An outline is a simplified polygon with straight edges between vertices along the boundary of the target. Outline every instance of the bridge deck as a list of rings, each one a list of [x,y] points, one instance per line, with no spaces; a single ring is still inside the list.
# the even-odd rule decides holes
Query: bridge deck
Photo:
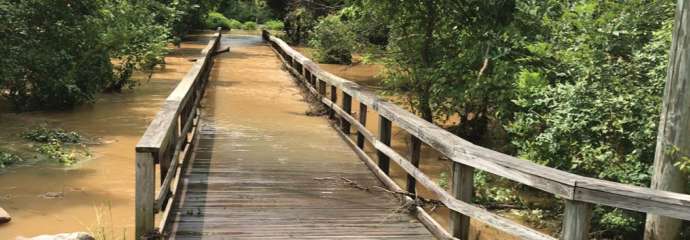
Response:
[[[192,161],[182,174],[182,194],[171,214],[170,239],[432,239],[431,234],[416,219],[399,210],[401,204],[391,195],[372,188],[381,184],[330,126],[325,118],[306,116],[307,104],[287,72],[281,70],[280,63],[270,48],[262,43],[259,37],[246,37],[230,36],[222,44],[232,44],[232,51],[217,57],[203,106],[200,141]],[[348,181],[373,190],[366,191],[356,187]]]

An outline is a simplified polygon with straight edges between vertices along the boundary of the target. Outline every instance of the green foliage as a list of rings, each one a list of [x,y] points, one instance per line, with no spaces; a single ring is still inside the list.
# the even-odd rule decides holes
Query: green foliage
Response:
[[[231,29],[230,22],[231,21],[222,14],[217,12],[209,12],[207,16],[205,22],[205,27],[208,29],[216,29],[220,27],[220,28],[227,29]]]
[[[278,20],[268,20],[270,21],[266,21],[263,25],[267,28],[266,29],[278,31],[279,30],[283,30],[284,26],[284,24],[282,21]]]
[[[22,135],[22,137],[28,140],[43,143],[57,142],[60,143],[70,143],[74,144],[82,142],[82,137],[79,133],[72,131],[66,131],[60,128],[49,129],[46,125],[42,125],[37,127],[32,128],[26,131]]]
[[[104,0],[100,13],[100,25],[102,29],[101,40],[116,63],[114,67],[114,78],[104,87],[108,91],[119,91],[124,87],[133,88],[137,82],[132,79],[132,74],[138,70],[151,72],[156,65],[163,63],[164,57],[168,52],[167,45],[170,35],[171,28],[166,21],[175,21],[166,18],[163,23],[159,23],[153,10],[164,8],[154,3],[147,1]]]
[[[37,152],[42,154],[49,159],[65,165],[70,165],[76,162],[77,158],[75,154],[65,149],[59,141],[52,140],[47,143],[40,144],[35,148]]]
[[[227,16],[237,19],[242,22],[254,21],[255,22],[262,22],[270,19],[274,17],[273,14],[264,0],[227,0],[225,1],[221,1],[217,7],[218,12],[220,12]]]
[[[355,37],[354,35],[347,25],[340,21],[340,17],[335,15],[329,15],[319,21],[318,25],[314,29],[309,45],[315,49],[314,54],[315,59],[319,62],[324,63],[349,64],[352,62],[352,53],[355,43],[354,44]]]
[[[44,156],[48,159],[63,164],[70,165],[76,162],[79,156],[82,155],[89,155],[88,151],[84,145],[77,145],[82,142],[83,138],[79,133],[71,131],[66,131],[62,129],[58,128],[51,129],[44,125],[42,125],[25,131],[21,136],[25,139],[39,143],[35,147],[36,152]],[[66,147],[68,145],[76,146],[71,148]]]
[[[440,187],[445,189],[448,188],[449,184],[449,178],[448,173],[444,171],[445,172],[441,172],[439,177],[437,181],[437,183]]]
[[[230,19],[229,24],[228,22],[230,29],[243,29],[243,24],[239,21],[235,19]]]
[[[16,155],[11,153],[5,152],[0,151],[0,168],[4,168],[9,165],[17,163],[22,161],[24,160],[20,157]]]
[[[529,43],[528,48],[531,55],[525,61],[539,60],[539,65],[525,66],[516,77],[514,104],[518,107],[514,113],[514,120],[506,126],[520,157],[546,165],[582,175],[647,187],[650,181],[650,170],[654,156],[656,133],[670,41],[673,4],[668,1],[578,1],[571,4],[557,3],[524,5],[525,10],[543,9],[545,4],[553,11],[534,18],[542,20],[539,28],[548,31],[542,38]],[[596,208],[594,229],[601,237],[628,236],[622,239],[634,238],[642,223],[644,216],[610,208]]]
[[[257,28],[257,24],[255,22],[251,21],[249,21],[245,22],[242,26],[242,29],[247,30],[256,30]]]
[[[0,96],[9,99],[15,108],[20,111],[39,109],[59,109],[68,108],[81,103],[93,101],[95,94],[103,90],[119,91],[125,87],[133,87],[136,82],[131,80],[133,72],[139,70],[150,70],[156,65],[162,63],[168,41],[179,42],[185,27],[197,17],[200,4],[194,4],[205,0],[149,0],[145,1],[109,0],[58,1],[30,0],[26,1],[0,1],[0,51],[6,55],[0,60]]]
[[[17,110],[28,110],[40,108],[63,108],[94,100],[94,95],[112,76],[111,65],[106,48],[100,42],[98,23],[98,0],[88,0],[72,2],[49,0],[28,0],[26,1],[4,1],[0,3],[0,14],[2,21],[0,25],[0,52],[4,53],[0,64],[0,94],[9,99]]]

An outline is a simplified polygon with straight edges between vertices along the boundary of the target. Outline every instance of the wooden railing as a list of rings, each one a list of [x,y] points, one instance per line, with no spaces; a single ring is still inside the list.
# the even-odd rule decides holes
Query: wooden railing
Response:
[[[437,238],[444,239],[467,239],[469,230],[469,218],[473,218],[509,234],[525,239],[555,239],[546,235],[511,221],[472,204],[473,180],[474,169],[478,169],[552,194],[566,202],[560,239],[573,240],[588,240],[593,204],[602,205],[682,219],[690,221],[690,195],[657,190],[585,177],[554,169],[475,145],[413,114],[394,104],[381,99],[374,93],[363,88],[356,84],[325,71],[281,40],[264,31],[262,36],[272,47],[291,73],[304,82],[305,86],[329,108],[333,117],[336,113],[341,119],[340,133],[348,135],[352,126],[358,132],[356,144],[349,137],[345,138],[372,170],[391,190],[400,191],[400,187],[388,177],[389,161],[392,160],[408,173],[407,190],[414,193],[414,184],[418,182],[433,193],[451,210],[450,233],[438,225],[423,209],[418,207],[416,215]],[[420,153],[419,140],[452,160],[452,170],[451,193],[440,187],[418,168]],[[392,123],[410,134],[409,160],[395,151],[390,147]],[[377,137],[365,127],[367,108],[379,113],[379,132]],[[378,167],[363,150],[365,140],[371,143],[377,151]],[[359,120],[351,115],[352,98],[359,102]],[[342,92],[342,106],[337,105],[338,90]],[[326,96],[326,87],[330,86],[330,96]]]
[[[209,74],[213,64],[213,56],[220,44],[221,34],[219,29],[212,39],[202,51],[202,56],[198,58],[186,75],[167,98],[165,102],[149,126],[136,146],[136,163],[135,222],[135,239],[145,239],[154,238],[163,231],[167,221],[168,214],[178,190],[180,168],[188,162],[191,157],[198,133],[199,104],[204,94]],[[159,167],[160,184],[156,195],[156,180],[155,167],[156,163]],[[160,214],[160,224],[158,229],[155,228],[155,214]]]

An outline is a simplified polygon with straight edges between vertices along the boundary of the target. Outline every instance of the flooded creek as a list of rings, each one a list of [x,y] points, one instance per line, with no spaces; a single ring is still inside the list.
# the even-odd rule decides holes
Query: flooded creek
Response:
[[[141,85],[132,90],[127,90],[120,94],[99,94],[94,104],[86,104],[67,111],[55,112],[44,112],[12,113],[5,104],[0,113],[0,148],[8,150],[25,151],[27,143],[20,136],[21,132],[40,124],[45,124],[49,127],[58,127],[70,131],[76,131],[90,139],[96,139],[100,144],[88,145],[92,156],[71,166],[63,166],[49,162],[37,162],[14,166],[0,171],[0,205],[13,216],[12,222],[0,226],[0,239],[13,239],[18,236],[30,236],[79,231],[93,231],[100,227],[105,227],[117,237],[124,236],[130,239],[133,234],[134,204],[134,147],[166,97],[186,73],[192,63],[187,59],[197,56],[206,44],[209,36],[193,36],[165,58],[166,66],[156,70],[149,81],[142,74],[134,78],[140,79]]]

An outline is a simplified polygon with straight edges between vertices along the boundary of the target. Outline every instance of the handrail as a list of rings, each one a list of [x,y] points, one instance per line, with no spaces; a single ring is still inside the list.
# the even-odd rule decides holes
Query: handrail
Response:
[[[387,169],[387,159],[393,159],[412,177],[439,196],[447,207],[460,214],[478,219],[492,226],[525,239],[544,239],[542,235],[534,234],[525,227],[493,215],[487,211],[476,207],[465,201],[454,198],[461,198],[457,193],[450,194],[435,184],[414,165],[398,154],[364,127],[364,123],[352,117],[349,110],[352,98],[358,100],[364,108],[370,108],[379,113],[381,120],[394,123],[415,138],[425,143],[453,161],[453,185],[465,185],[459,176],[460,169],[469,169],[470,175],[474,168],[485,171],[552,194],[567,201],[561,239],[587,239],[591,215],[592,204],[602,205],[690,220],[690,195],[669,192],[586,177],[551,168],[475,145],[413,114],[394,104],[381,99],[374,93],[361,87],[357,84],[322,70],[318,65],[302,55],[280,39],[264,30],[263,35],[264,39],[271,44],[290,71],[305,82],[312,93],[320,97],[324,104],[355,128],[362,137],[372,143],[379,153],[379,165]],[[342,108],[337,105],[332,93],[330,100],[325,95],[325,84],[330,85],[332,91],[338,89],[342,92],[344,99]],[[462,228],[467,228],[467,222],[459,226],[458,220],[451,220],[452,236],[461,237]]]
[[[213,56],[220,45],[221,33],[219,28],[218,31],[201,52],[202,56],[195,61],[191,68],[167,98],[160,110],[147,128],[136,146],[136,163],[135,224],[135,233],[136,239],[148,239],[158,235],[163,231],[168,219],[168,214],[178,190],[180,166],[184,166],[191,157],[198,133],[199,103],[203,97],[208,79],[208,75],[213,64]],[[159,164],[160,182],[158,194],[156,194],[155,173],[155,164]],[[162,213],[160,227],[155,229],[155,213]]]

